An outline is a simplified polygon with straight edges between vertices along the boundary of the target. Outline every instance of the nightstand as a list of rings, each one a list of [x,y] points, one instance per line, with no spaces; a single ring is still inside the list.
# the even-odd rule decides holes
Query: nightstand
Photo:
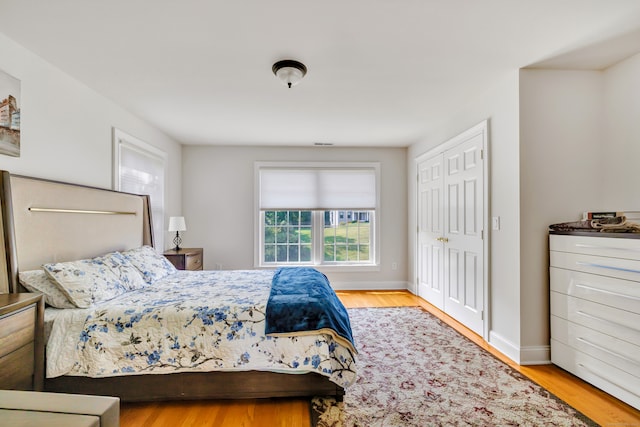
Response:
[[[0,294],[0,389],[27,390],[42,391],[44,382],[44,339],[43,334],[44,304],[42,295],[38,293],[19,293],[17,294]]]
[[[203,248],[181,248],[178,250],[172,249],[164,252],[164,256],[179,270],[203,270]]]

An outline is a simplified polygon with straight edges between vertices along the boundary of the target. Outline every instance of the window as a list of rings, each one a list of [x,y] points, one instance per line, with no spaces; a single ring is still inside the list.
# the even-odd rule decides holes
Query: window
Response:
[[[376,256],[377,229],[375,220],[377,211],[379,165],[375,163],[352,163],[348,164],[320,163],[289,164],[260,162],[256,164],[257,222],[256,266],[297,265],[370,266],[378,264]]]
[[[371,263],[371,220],[374,215],[374,211],[324,211],[323,244],[323,261],[326,263],[337,263],[341,262],[356,263]]]
[[[264,252],[263,263],[308,263],[312,262],[312,211],[264,211],[264,241],[263,248]]]
[[[149,195],[152,214],[154,242],[156,248],[164,249],[164,198],[166,153],[115,128],[113,132],[114,156],[114,190],[138,194]]]

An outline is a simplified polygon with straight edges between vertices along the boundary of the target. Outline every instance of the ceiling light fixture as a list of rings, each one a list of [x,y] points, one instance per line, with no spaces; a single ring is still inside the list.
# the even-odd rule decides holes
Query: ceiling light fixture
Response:
[[[301,79],[306,75],[307,69],[305,65],[300,62],[293,60],[281,60],[272,65],[272,69],[273,73],[285,84],[290,88],[298,84]]]

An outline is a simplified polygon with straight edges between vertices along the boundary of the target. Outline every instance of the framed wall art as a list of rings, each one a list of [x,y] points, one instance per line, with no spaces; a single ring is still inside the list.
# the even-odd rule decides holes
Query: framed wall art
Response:
[[[20,81],[12,76],[0,70],[0,154],[11,155],[9,156],[20,157]]]

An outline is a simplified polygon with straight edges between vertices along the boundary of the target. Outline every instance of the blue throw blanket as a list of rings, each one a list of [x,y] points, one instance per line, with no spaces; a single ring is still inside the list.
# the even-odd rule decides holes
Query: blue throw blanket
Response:
[[[332,335],[336,341],[357,353],[352,335],[350,323],[347,311],[331,287],[326,276],[314,268],[302,267],[285,267],[277,270],[273,276],[271,292],[267,303],[265,328],[267,335],[307,335],[311,333],[326,333]]]

